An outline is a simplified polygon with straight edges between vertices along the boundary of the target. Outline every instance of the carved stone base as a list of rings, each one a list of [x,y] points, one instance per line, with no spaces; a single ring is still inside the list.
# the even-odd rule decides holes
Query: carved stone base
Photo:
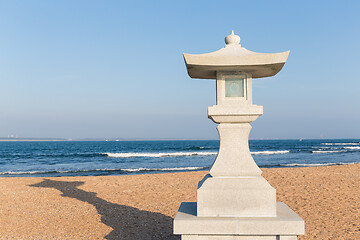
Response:
[[[276,217],[276,191],[262,176],[256,177],[211,177],[209,173],[199,183],[197,193],[197,216],[202,217]]]
[[[275,236],[225,236],[197,235],[182,235],[181,238],[181,240],[297,240],[297,236],[279,236],[281,235]]]
[[[182,235],[182,240],[295,240],[298,235],[303,235],[305,231],[304,222],[300,217],[285,204],[280,202],[277,203],[277,217],[199,217],[196,215],[197,209],[197,204],[194,202],[183,202],[180,207],[178,212],[174,220],[174,234]]]

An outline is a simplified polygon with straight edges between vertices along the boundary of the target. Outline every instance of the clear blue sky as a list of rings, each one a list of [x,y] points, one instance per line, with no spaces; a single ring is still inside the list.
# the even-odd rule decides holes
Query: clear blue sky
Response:
[[[264,115],[253,123],[251,138],[360,138],[360,59],[360,1],[162,1],[9,1],[0,1],[0,136],[16,135],[20,137],[109,138],[163,138],[218,139],[216,124],[207,118],[207,107],[215,104],[215,80],[193,80],[187,75],[182,53],[205,53],[217,50],[224,46],[224,37],[233,29],[241,38],[241,45],[255,52],[279,52],[290,50],[290,56],[282,71],[276,77],[254,80],[253,92],[254,104],[264,105]]]

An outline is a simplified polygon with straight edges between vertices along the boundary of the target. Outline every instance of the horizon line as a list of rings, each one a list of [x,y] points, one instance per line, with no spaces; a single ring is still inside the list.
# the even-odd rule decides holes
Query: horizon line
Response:
[[[82,141],[218,141],[221,139],[216,139],[194,138],[38,138],[26,137],[22,138],[8,137],[0,137],[0,142],[5,142],[28,141]],[[301,141],[306,140],[359,140],[360,138],[256,138],[248,140],[297,140]]]

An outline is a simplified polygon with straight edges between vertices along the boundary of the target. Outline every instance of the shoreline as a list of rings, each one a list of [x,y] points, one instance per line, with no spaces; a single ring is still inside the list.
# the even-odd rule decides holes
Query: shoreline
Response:
[[[0,177],[0,239],[152,239],[180,239],[172,234],[172,221],[181,202],[196,201],[196,186],[208,171],[185,172],[133,175],[105,176],[40,177]],[[277,191],[277,201],[285,202],[289,206],[305,220],[306,234],[298,239],[360,239],[360,211],[358,207],[360,203],[360,163],[349,165],[294,168],[262,168],[263,175]]]
[[[117,174],[105,174],[83,175],[70,175],[79,172],[90,172],[93,170],[82,170],[65,172],[61,171],[57,172],[53,172],[53,170],[50,174],[47,172],[33,172],[29,173],[19,172],[0,172],[0,178],[50,178],[73,177],[83,177],[118,176],[131,176],[142,175],[165,174],[179,173],[196,172],[209,171],[210,167],[188,167],[189,169],[185,170],[178,168],[182,170],[165,170],[163,171],[146,169],[141,168],[141,170],[133,169],[104,169],[101,171],[105,172],[128,171],[127,173]],[[288,166],[258,166],[262,169],[287,169],[310,168],[324,167],[335,166],[345,166],[349,165],[360,164],[360,162],[352,162],[350,163],[327,163],[305,164],[291,164]],[[99,169],[95,169],[94,171],[100,171]],[[54,176],[54,174],[59,174],[59,176]],[[61,175],[63,174],[70,174],[68,175]],[[50,176],[46,176],[47,173]]]

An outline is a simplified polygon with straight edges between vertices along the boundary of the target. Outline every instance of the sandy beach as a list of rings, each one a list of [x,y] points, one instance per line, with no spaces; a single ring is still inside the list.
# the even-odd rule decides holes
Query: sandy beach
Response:
[[[80,177],[34,178],[0,178],[0,239],[180,239],[179,236],[172,235],[172,221],[182,201],[196,201],[196,189],[197,183],[207,172],[199,172],[170,173],[160,174],[111,176]],[[305,220],[306,226],[306,234],[298,239],[360,239],[360,163],[350,165],[322,167],[263,169],[263,175],[277,191],[277,199],[287,204]]]

